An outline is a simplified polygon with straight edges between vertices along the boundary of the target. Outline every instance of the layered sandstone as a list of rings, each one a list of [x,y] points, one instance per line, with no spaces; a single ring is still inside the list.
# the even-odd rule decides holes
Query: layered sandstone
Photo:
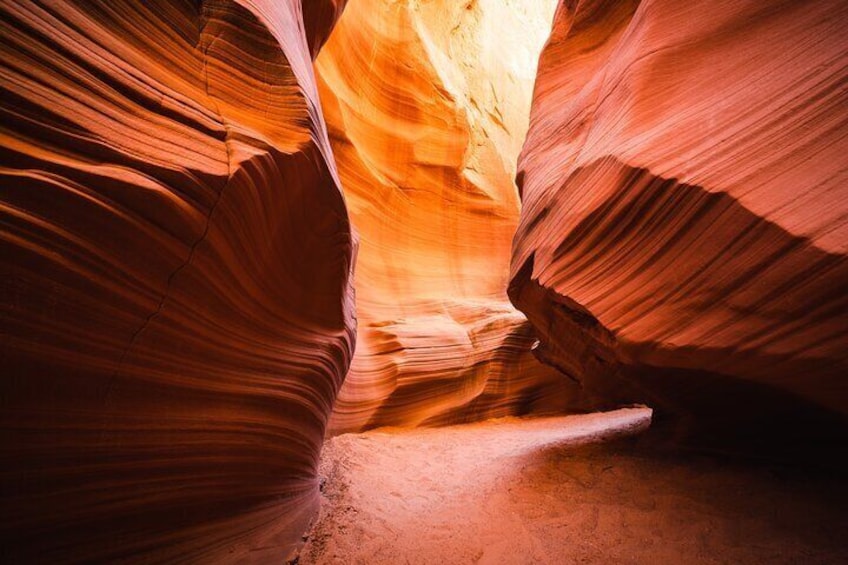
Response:
[[[360,237],[356,274],[359,333],[352,369],[340,393],[332,425],[335,432],[385,425],[416,425],[466,421],[492,416],[560,409],[570,400],[569,384],[553,370],[538,363],[529,352],[534,339],[524,317],[513,309],[505,296],[511,240],[518,220],[519,203],[514,183],[515,163],[526,129],[538,53],[549,31],[554,1],[352,0],[316,63],[321,98],[352,221]]]
[[[351,357],[354,328],[350,283],[352,236],[318,102],[311,60],[342,9],[342,1],[202,1],[2,3],[2,231],[2,421],[3,561],[61,561],[279,559],[300,534],[317,502],[316,464],[327,418]]]
[[[562,2],[549,41],[540,60],[529,133],[519,163],[518,178],[524,204],[513,251],[511,296],[540,334],[542,356],[577,377],[596,382],[622,361],[665,368],[640,382],[660,398],[691,388],[689,401],[713,398],[714,410],[702,417],[720,419],[727,410],[757,410],[741,405],[718,384],[728,378],[845,415],[848,399],[844,378],[848,371],[848,261],[848,194],[845,183],[848,176],[848,58],[848,3],[835,0],[765,3],[752,0],[677,2],[673,0],[608,1]],[[596,384],[614,397],[623,385],[614,379]],[[664,370],[671,368],[703,371],[688,378]]]

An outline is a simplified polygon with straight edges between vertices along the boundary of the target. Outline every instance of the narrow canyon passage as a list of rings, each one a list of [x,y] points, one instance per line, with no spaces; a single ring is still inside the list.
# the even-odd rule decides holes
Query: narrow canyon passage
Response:
[[[848,0],[0,0],[0,563],[609,563],[846,563],[848,522]]]
[[[443,425],[508,415],[563,411],[574,394],[561,376],[529,353],[535,338],[526,317],[511,304],[506,294],[512,239],[519,221],[520,205],[514,178],[519,153],[527,132],[537,61],[552,24],[556,0],[408,1],[350,0],[315,63],[319,94],[352,225],[358,234],[354,283],[356,289],[357,345],[351,366],[337,398],[329,425],[331,434],[388,425]]]

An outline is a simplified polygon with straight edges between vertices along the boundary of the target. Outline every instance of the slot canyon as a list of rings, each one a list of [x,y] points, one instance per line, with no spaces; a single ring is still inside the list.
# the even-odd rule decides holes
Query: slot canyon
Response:
[[[848,0],[148,0],[1,0],[0,156],[0,409],[0,563],[27,563],[835,563],[848,562]]]

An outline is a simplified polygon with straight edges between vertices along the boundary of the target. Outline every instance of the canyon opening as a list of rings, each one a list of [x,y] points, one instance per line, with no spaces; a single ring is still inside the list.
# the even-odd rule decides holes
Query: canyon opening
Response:
[[[1,488],[0,562],[9,563],[763,563],[845,563],[848,558],[848,261],[848,1],[665,0],[0,0],[2,322],[0,326]]]

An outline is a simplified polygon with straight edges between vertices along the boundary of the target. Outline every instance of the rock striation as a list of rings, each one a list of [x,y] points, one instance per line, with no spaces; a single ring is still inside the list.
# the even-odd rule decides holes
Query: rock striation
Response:
[[[3,562],[29,562],[278,560],[300,535],[317,503],[316,465],[327,419],[351,358],[355,328],[351,282],[353,239],[319,105],[312,60],[344,6],[342,1],[255,0],[184,2],[158,0],[147,2],[5,2],[0,6],[2,114],[0,232],[3,295],[0,393]]]
[[[848,412],[848,347],[848,204],[848,89],[847,2],[832,0],[766,3],[744,0],[715,2],[659,0],[615,2],[561,2],[550,38],[540,58],[529,131],[519,162],[518,182],[524,204],[513,248],[511,297],[540,333],[542,356],[573,376],[595,382],[624,364],[707,372],[714,378],[763,387],[843,416]],[[712,418],[722,418],[722,403],[740,409],[722,387],[699,387],[703,374],[687,379],[659,370],[646,386],[662,396],[692,389],[691,397],[714,398]],[[614,397],[624,384],[616,378],[594,384]]]
[[[554,370],[539,363],[529,351],[535,339],[524,316],[511,307],[505,294],[512,237],[518,220],[519,202],[514,182],[515,164],[525,134],[538,54],[550,29],[555,1],[531,2],[514,0],[428,1],[352,0],[316,63],[319,87],[331,141],[352,220],[360,238],[356,273],[358,337],[352,368],[342,388],[331,424],[332,432],[359,430],[377,426],[455,423],[487,417],[562,409],[571,399],[570,385]]]

